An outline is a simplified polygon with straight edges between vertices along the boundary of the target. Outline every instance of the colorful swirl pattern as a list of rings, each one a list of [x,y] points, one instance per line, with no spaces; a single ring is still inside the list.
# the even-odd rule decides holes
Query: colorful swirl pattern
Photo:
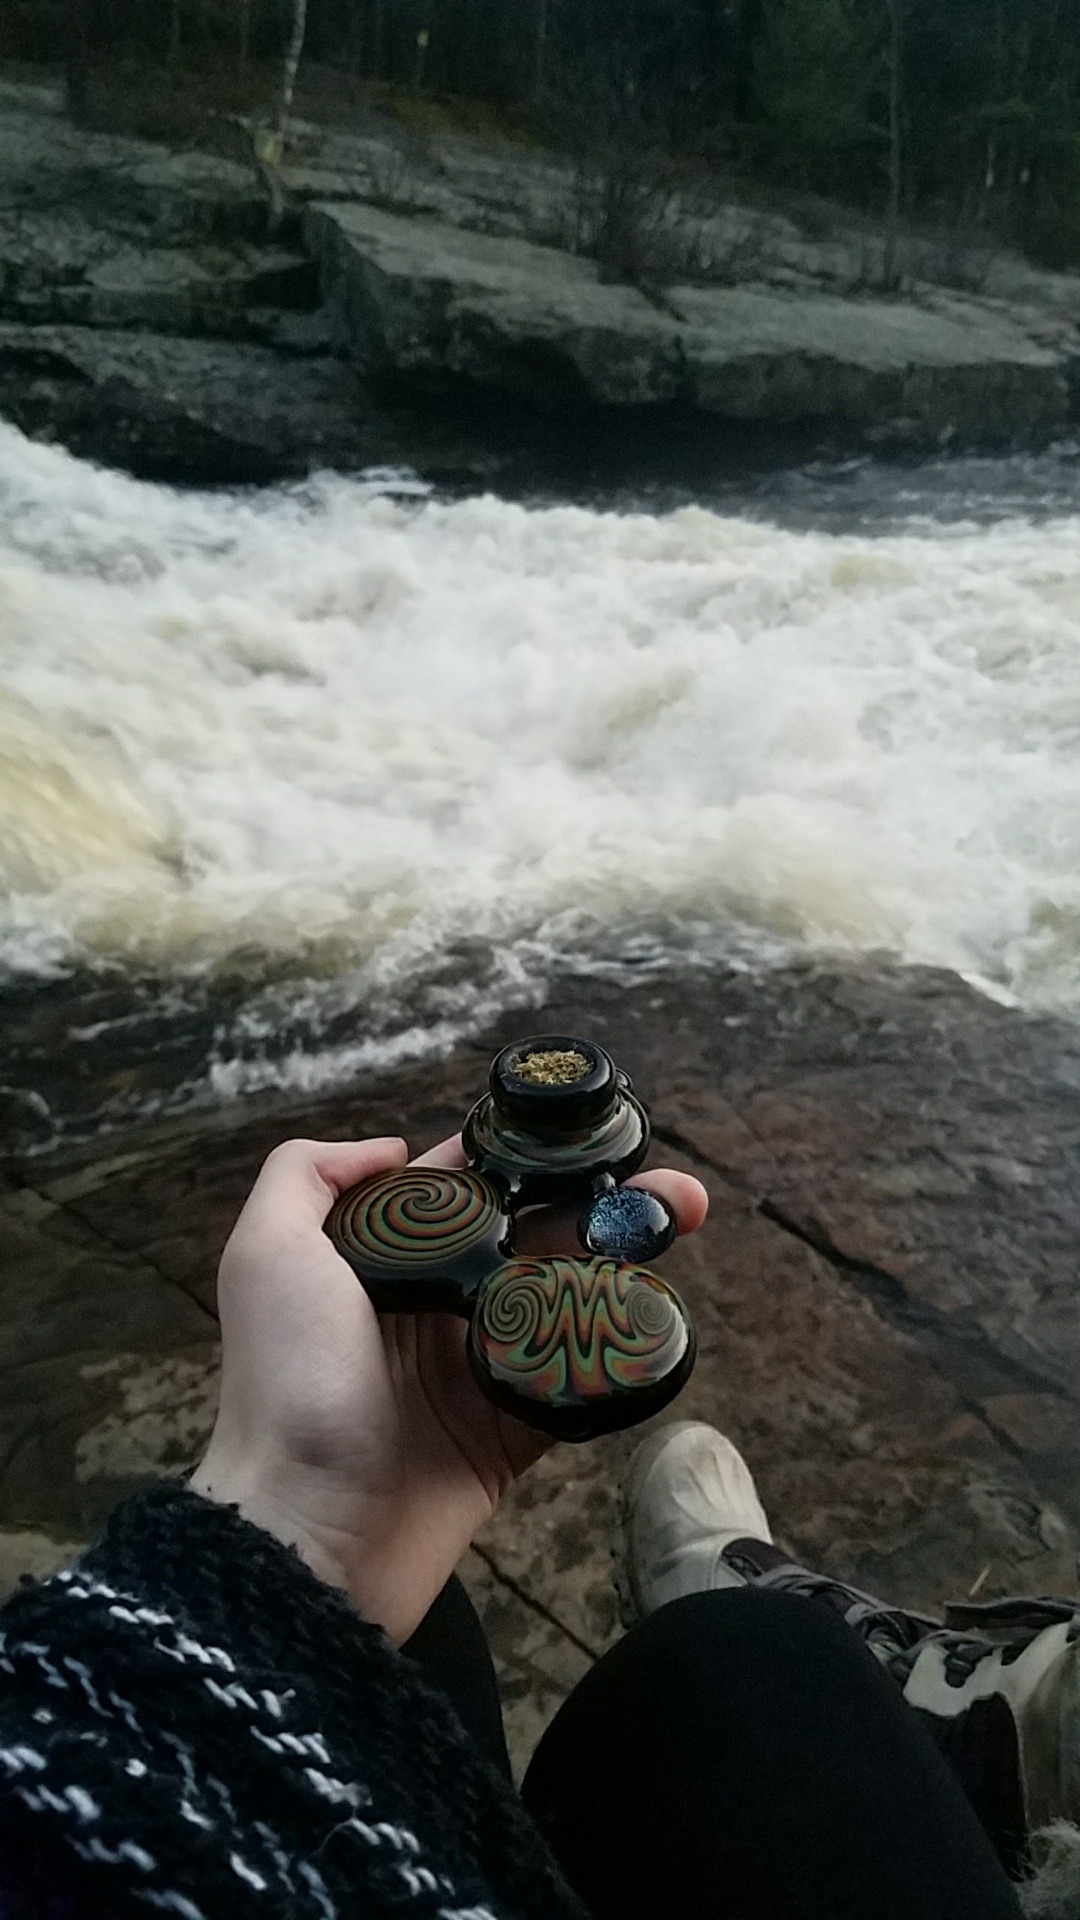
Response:
[[[378,1177],[343,1197],[327,1222],[330,1236],[345,1254],[373,1273],[402,1274],[427,1268],[450,1266],[497,1232],[504,1221],[504,1207],[496,1186],[477,1174],[416,1167]]]
[[[473,1328],[474,1348],[491,1377],[525,1398],[554,1407],[585,1406],[602,1398],[659,1385],[685,1361],[693,1337],[685,1312],[673,1291],[645,1269],[606,1259],[581,1260],[554,1258],[546,1261],[519,1259],[503,1264],[484,1287]]]

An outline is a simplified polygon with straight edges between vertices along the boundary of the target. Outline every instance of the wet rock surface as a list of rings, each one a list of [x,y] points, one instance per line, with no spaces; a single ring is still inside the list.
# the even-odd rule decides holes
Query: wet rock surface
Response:
[[[32,437],[61,443],[77,455],[151,479],[191,485],[255,485],[308,475],[313,467],[364,466],[368,426],[359,380],[340,360],[317,355],[284,365],[269,348],[216,340],[199,342],[168,334],[0,323],[0,411]]]
[[[1080,1340],[1076,1316],[1080,1031],[999,1008],[948,974],[870,966],[653,979],[629,990],[596,980],[556,983],[540,1024],[601,1039],[631,1071],[654,1112],[655,1156],[698,1173],[713,1197],[709,1226],[662,1264],[696,1313],[702,1359],[676,1413],[715,1421],[748,1453],[779,1536],[817,1567],[931,1609],[962,1595],[1075,1590],[1080,1539]],[[447,1059],[297,1111],[224,1111],[45,1156],[9,1156],[0,1185],[0,1248],[5,1334],[0,1360],[0,1572],[7,1579],[62,1559],[125,1490],[194,1459],[212,1420],[217,1360],[213,1278],[220,1249],[262,1157],[282,1136],[405,1133],[418,1150],[453,1132],[484,1077],[491,1052],[521,1031],[520,1013]],[[586,1449],[559,1448],[520,1485],[463,1569],[492,1635],[519,1761],[567,1690],[618,1632],[609,1575],[619,1469],[630,1441],[620,1438]]]

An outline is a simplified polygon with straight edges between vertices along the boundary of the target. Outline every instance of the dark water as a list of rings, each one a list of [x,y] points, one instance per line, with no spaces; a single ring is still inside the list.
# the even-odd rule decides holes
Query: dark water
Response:
[[[789,464],[778,446],[756,456],[708,448],[665,449],[662,458],[650,463],[639,453],[623,461],[624,472],[616,479],[606,458],[576,476],[564,473],[560,487],[518,474],[510,491],[530,504],[553,505],[570,498],[603,511],[668,513],[693,504],[798,531],[876,534],[967,524],[984,528],[1005,520],[1045,521],[1080,513],[1080,441],[1064,440],[1042,451],[1001,455],[947,454],[928,459],[817,452]]]

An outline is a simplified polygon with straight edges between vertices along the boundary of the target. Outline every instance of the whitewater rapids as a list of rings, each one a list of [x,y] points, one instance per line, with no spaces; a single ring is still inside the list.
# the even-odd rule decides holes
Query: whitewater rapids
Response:
[[[889,952],[958,970],[1007,1000],[1074,1012],[1080,1008],[1080,521],[932,527],[875,537],[793,532],[693,507],[661,516],[388,496],[376,483],[337,477],[257,496],[183,495],[95,469],[0,426],[0,966],[42,976],[101,958],[175,977],[237,967],[298,983],[350,980],[358,1007],[371,984],[420,979],[457,943],[505,955],[676,939],[690,950]]]

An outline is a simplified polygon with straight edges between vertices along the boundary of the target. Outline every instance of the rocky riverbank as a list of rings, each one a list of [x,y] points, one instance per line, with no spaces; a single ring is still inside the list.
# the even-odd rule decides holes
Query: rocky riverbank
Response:
[[[429,219],[400,217],[368,206],[314,205],[305,217],[304,234],[320,263],[326,300],[339,311],[362,364],[377,372],[446,392],[460,382],[561,409],[588,407],[644,411],[675,406],[724,426],[784,427],[880,444],[927,446],[953,436],[960,442],[1008,444],[1018,437],[1047,438],[1074,419],[1079,342],[1064,324],[1037,332],[1018,313],[927,289],[921,302],[843,298],[815,289],[783,289],[763,284],[671,287],[660,299],[631,286],[604,285],[595,262],[525,240],[468,232]]]
[[[249,162],[74,129],[66,117],[59,87],[0,84],[0,413],[35,438],[60,443],[85,458],[182,485],[258,484],[303,477],[315,469],[410,464],[452,484],[481,482],[490,465],[488,448],[449,416],[377,392],[323,305],[318,269],[291,214],[272,236],[266,192]],[[286,177],[299,206],[306,192],[358,191],[368,176],[296,172]]]
[[[1075,1312],[1080,1031],[1004,1010],[945,974],[867,964],[849,971],[807,966],[759,976],[691,974],[626,990],[599,982],[556,983],[544,1022],[598,1036],[632,1069],[655,1114],[658,1154],[702,1176],[713,1195],[709,1227],[665,1264],[692,1304],[701,1334],[701,1365],[678,1411],[718,1422],[748,1451],[780,1533],[817,1566],[926,1606],[959,1594],[1075,1588],[1080,1537],[1080,1343]],[[194,1457],[212,1420],[217,1357],[213,1275],[220,1246],[262,1156],[283,1135],[403,1132],[420,1148],[451,1132],[482,1080],[491,1051],[521,1025],[520,1014],[444,1060],[300,1111],[230,1110],[43,1157],[9,1157],[0,1178],[0,1237],[7,1331],[0,1363],[0,1557],[6,1577],[56,1564],[127,1488]],[[519,1756],[570,1685],[617,1631],[607,1566],[623,1440],[583,1450],[560,1449],[520,1488],[481,1541],[467,1568],[497,1651]]]
[[[865,292],[869,237],[841,231],[812,243],[782,214],[720,204],[695,216],[696,281],[657,289],[604,284],[596,263],[568,250],[575,190],[568,170],[544,152],[418,137],[385,122],[352,134],[300,127],[282,179],[287,213],[272,232],[266,186],[251,161],[75,130],[56,86],[0,85],[0,411],[30,433],[145,476],[187,483],[268,482],[328,467],[410,464],[449,484],[480,485],[535,449],[564,459],[615,434],[621,460],[629,445],[705,449],[715,461],[750,442],[914,447],[1045,442],[1078,418],[1080,277],[1036,273],[1014,259],[938,260],[924,247],[901,300]],[[236,153],[252,150],[249,131],[229,127]]]

